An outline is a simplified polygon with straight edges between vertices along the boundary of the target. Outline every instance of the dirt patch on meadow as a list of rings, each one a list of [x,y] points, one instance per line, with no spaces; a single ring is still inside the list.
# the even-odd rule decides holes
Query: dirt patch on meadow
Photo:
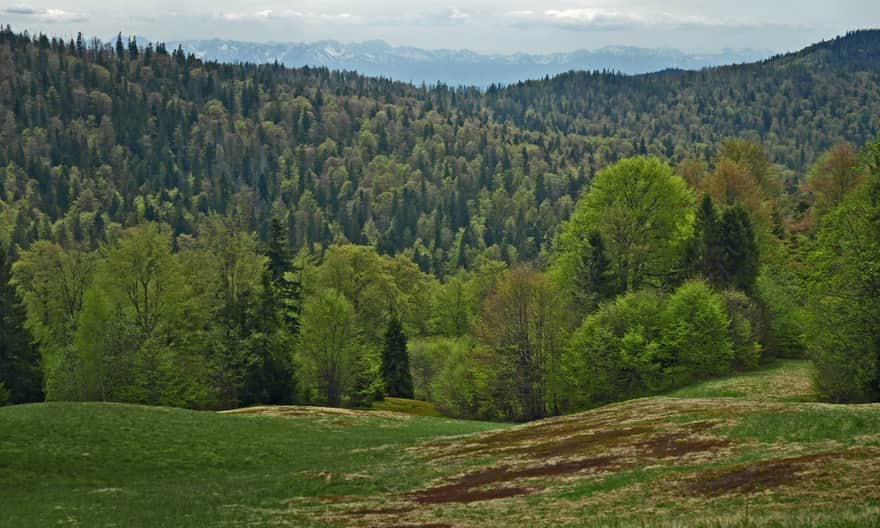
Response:
[[[827,472],[823,471],[826,464],[847,459],[857,459],[866,455],[865,451],[856,450],[808,454],[795,457],[780,458],[760,461],[717,470],[707,471],[697,475],[689,490],[694,494],[706,496],[717,496],[734,493],[750,493],[778,487],[796,484],[804,478],[805,474],[810,473],[815,478]]]
[[[701,453],[727,447],[732,444],[729,440],[718,438],[711,438],[695,437],[684,431],[674,431],[659,434],[639,443],[635,446],[637,453],[655,458],[676,458],[695,453]]]
[[[521,486],[510,487],[487,487],[507,484],[526,479],[572,475],[583,472],[607,470],[615,466],[618,459],[614,456],[605,456],[560,462],[551,464],[514,468],[503,466],[495,467],[465,474],[454,479],[450,483],[414,492],[408,496],[411,500],[423,504],[450,503],[466,503],[529,494],[538,488]]]

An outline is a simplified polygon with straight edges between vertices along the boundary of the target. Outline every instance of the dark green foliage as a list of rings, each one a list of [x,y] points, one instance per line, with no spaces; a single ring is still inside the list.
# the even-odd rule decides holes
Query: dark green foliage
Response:
[[[616,285],[611,270],[611,263],[606,252],[601,234],[594,232],[588,238],[587,243],[580,251],[580,257],[574,280],[575,301],[579,313],[584,316],[596,309],[600,303],[613,298],[617,294]]]
[[[0,46],[11,54],[1,106],[0,166],[28,177],[0,187],[7,205],[18,211],[11,237],[24,247],[37,238],[84,241],[94,248],[116,224],[128,227],[140,221],[164,221],[177,233],[193,234],[200,214],[241,210],[252,216],[250,226],[267,242],[273,217],[286,226],[291,248],[342,241],[374,244],[383,254],[410,251],[423,270],[441,274],[471,263],[481,254],[501,252],[505,259],[533,260],[550,247],[553,231],[570,215],[573,202],[599,170],[632,155],[660,156],[674,162],[689,157],[711,155],[711,147],[732,136],[762,137],[776,162],[798,169],[812,162],[838,138],[860,145],[875,133],[880,104],[876,61],[868,60],[880,45],[877,32],[864,32],[764,63],[690,72],[669,72],[633,77],[597,72],[577,72],[485,92],[470,88],[420,87],[318,68],[286,69],[278,65],[230,65],[204,62],[176,50],[169,56],[161,44],[148,52],[120,34],[111,45],[91,49],[83,38],[67,44],[41,35],[25,36],[7,29],[0,32]]]
[[[720,218],[709,195],[705,193],[697,211],[694,234],[686,250],[685,258],[689,272],[703,277],[719,289],[733,288],[750,293],[754,287],[759,269],[759,251],[749,212],[739,203],[725,209]]]
[[[721,239],[718,280],[718,286],[723,287],[729,287],[748,292],[753,289],[758,274],[759,262],[759,251],[749,214],[742,205],[738,204],[725,210],[722,216],[719,227]]]
[[[720,282],[721,266],[721,231],[717,212],[710,195],[704,194],[696,214],[695,228],[693,237],[688,247],[687,260],[689,273],[702,275],[705,279],[716,285]]]
[[[407,398],[413,398],[413,382],[409,364],[409,357],[407,349],[407,339],[399,318],[392,316],[389,321],[385,336],[385,341],[382,355],[381,374],[384,382],[385,394],[392,397]]]
[[[11,283],[11,269],[5,250],[0,246],[0,390],[2,403],[19,403],[43,401],[43,377],[38,349],[26,327],[26,312],[18,293]]]

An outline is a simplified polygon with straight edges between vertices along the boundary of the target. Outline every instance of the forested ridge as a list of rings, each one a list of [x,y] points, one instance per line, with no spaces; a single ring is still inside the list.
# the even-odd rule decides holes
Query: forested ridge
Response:
[[[322,69],[207,63],[160,45],[143,47],[121,36],[112,44],[16,34],[8,27],[0,33],[0,239],[6,258],[2,266],[5,342],[0,400],[32,401],[37,386],[49,399],[92,399],[217,408],[263,403],[298,402],[361,406],[387,395],[427,399],[455,415],[496,419],[530,419],[670,389],[702,378],[750,368],[780,356],[813,356],[819,367],[818,389],[831,400],[876,399],[880,389],[876,315],[846,312],[876,299],[871,230],[876,230],[877,121],[880,110],[880,31],[862,31],[757,64],[630,77],[606,72],[577,72],[500,89],[421,87]],[[864,222],[846,222],[847,206]]]

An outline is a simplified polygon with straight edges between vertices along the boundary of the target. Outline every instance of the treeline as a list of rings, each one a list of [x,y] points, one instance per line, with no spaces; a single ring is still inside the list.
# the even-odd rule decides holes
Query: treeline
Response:
[[[170,225],[152,222],[108,231],[108,241],[93,249],[80,243],[43,240],[19,250],[3,300],[19,317],[9,325],[23,338],[4,340],[13,376],[4,377],[14,402],[37,398],[43,388],[48,399],[123,401],[215,409],[262,403],[301,403],[364,406],[387,395],[428,399],[455,416],[513,420],[533,419],[669,389],[704,378],[752,368],[780,356],[803,356],[807,343],[825,343],[816,353],[822,372],[861,367],[856,358],[847,363],[832,355],[850,351],[807,336],[825,327],[811,323],[808,303],[799,301],[808,273],[798,269],[794,243],[780,240],[772,212],[783,197],[765,152],[757,144],[728,140],[710,169],[700,174],[687,164],[678,168],[692,183],[657,158],[628,158],[600,172],[566,224],[545,267],[484,258],[469,269],[461,268],[441,279],[423,272],[407,255],[383,256],[373,246],[337,245],[320,252],[291,250],[281,220],[272,220],[267,243],[260,242],[244,211],[202,216],[195,233],[174,235]],[[850,148],[831,151],[810,175],[812,203],[804,217],[821,210],[819,238],[801,235],[813,259],[835,257],[820,247],[848,200],[873,196],[859,191],[866,174],[880,174]],[[830,398],[854,399],[851,373],[839,387],[830,373],[818,382]],[[826,280],[841,280],[846,276],[828,272]]]
[[[688,134],[654,116],[662,136],[635,135],[618,121],[608,121],[608,130],[578,129],[564,120],[586,112],[544,92],[539,82],[487,92],[418,87],[323,70],[207,63],[160,46],[143,48],[119,38],[115,46],[13,34],[8,28],[0,32],[0,161],[5,167],[0,194],[0,400],[18,402],[51,399],[123,401],[214,409],[268,402],[364,406],[386,395],[428,399],[454,416],[524,421],[660,391],[783,357],[814,357],[818,366],[817,389],[831,401],[863,401],[880,398],[877,309],[878,145],[857,150],[842,142],[819,154],[818,145],[867,134],[866,116],[878,101],[872,63],[862,59],[877,34],[861,33],[761,65],[633,78],[593,74],[601,82],[632,87],[630,105],[667,81],[702,87],[689,74],[713,80],[701,96],[747,117],[754,108],[743,85],[723,91],[721,79],[771,76],[786,87],[792,72],[819,74],[835,96],[798,84],[784,99],[802,103],[796,123],[770,118],[766,146],[748,139],[701,143],[724,130],[717,112],[685,105],[673,123],[691,122]],[[800,143],[810,167],[798,173],[777,163],[805,128],[812,142]],[[532,108],[501,109],[536,89]]]
[[[143,47],[120,36],[114,44],[16,34],[8,27],[0,32],[0,198],[3,202],[0,242],[23,249],[36,240],[82,243],[92,249],[107,241],[108,231],[145,222],[167,223],[175,236],[196,234],[201,215],[246,210],[248,226],[265,243],[272,217],[283,222],[292,249],[347,243],[374,246],[383,254],[406,254],[422,271],[441,276],[489,257],[510,264],[535,261],[551,249],[552,239],[597,171],[631,155],[656,156],[673,163],[711,164],[718,146],[726,137],[746,137],[767,146],[771,162],[787,167],[779,183],[792,193],[803,183],[800,173],[836,142],[863,144],[875,135],[880,107],[875,56],[880,46],[878,32],[861,32],[765,63],[693,72],[669,72],[633,77],[598,72],[576,73],[489,91],[442,86],[421,87],[322,69],[209,63],[160,44]],[[798,210],[783,202],[779,217],[797,216]]]

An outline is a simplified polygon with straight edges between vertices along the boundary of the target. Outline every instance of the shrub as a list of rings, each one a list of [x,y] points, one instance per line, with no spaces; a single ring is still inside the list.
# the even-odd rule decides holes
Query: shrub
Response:
[[[635,396],[661,388],[659,353],[661,298],[653,292],[643,291],[622,296],[610,303],[604,305],[595,313],[586,318],[569,342],[563,361],[564,375],[572,389],[572,400],[565,404],[571,408],[581,408]]]
[[[733,360],[732,367],[737,370],[746,370],[755,368],[759,365],[762,355],[762,347],[759,341],[757,330],[760,318],[760,314],[757,306],[745,293],[735,290],[726,290],[722,295],[729,320],[728,335],[733,348]]]
[[[724,374],[728,371],[734,355],[728,332],[729,321],[721,297],[704,282],[700,280],[694,280],[686,283],[677,289],[669,298],[662,313],[663,329],[663,352],[664,360],[669,363],[664,372],[674,385],[682,385],[702,378]]]

